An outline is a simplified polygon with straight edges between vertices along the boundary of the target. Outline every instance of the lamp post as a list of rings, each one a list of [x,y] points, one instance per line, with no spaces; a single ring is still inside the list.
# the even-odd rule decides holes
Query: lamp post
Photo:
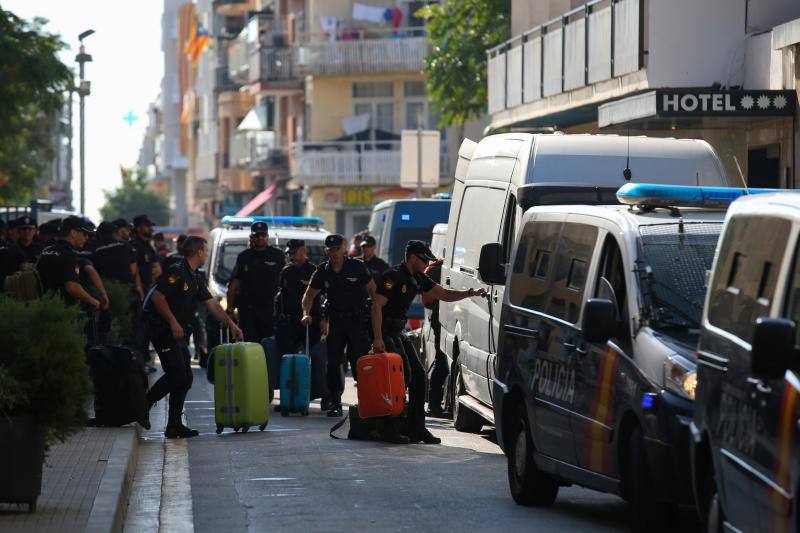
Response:
[[[83,40],[94,33],[94,30],[90,29],[83,32],[78,36],[80,44],[79,52],[75,59],[79,66],[79,85],[77,88],[77,92],[80,98],[79,115],[80,113],[80,131],[79,135],[80,139],[80,213],[85,215],[85,97],[90,94],[90,82],[84,79],[84,63],[93,61],[91,55],[87,54],[83,44]]]

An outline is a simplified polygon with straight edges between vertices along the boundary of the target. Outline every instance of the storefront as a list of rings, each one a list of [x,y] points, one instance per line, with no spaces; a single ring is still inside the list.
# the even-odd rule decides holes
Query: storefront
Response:
[[[373,206],[381,201],[392,199],[414,197],[415,190],[398,188],[356,187],[313,187],[311,191],[307,207],[309,216],[317,216],[323,219],[325,227],[330,230],[339,232],[348,237],[362,230],[367,228]]]

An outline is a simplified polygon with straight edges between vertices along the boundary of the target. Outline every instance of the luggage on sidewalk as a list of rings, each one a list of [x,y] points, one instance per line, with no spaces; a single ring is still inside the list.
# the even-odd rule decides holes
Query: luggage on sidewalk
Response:
[[[327,397],[327,381],[326,377],[327,367],[327,342],[323,339],[312,347],[309,355],[311,367],[311,390],[310,399],[323,399]]]
[[[284,354],[281,360],[280,379],[280,409],[282,416],[287,416],[292,413],[301,413],[304,417],[308,415],[310,396],[310,378],[311,370],[309,357],[305,354]]]
[[[3,292],[8,296],[14,299],[25,301],[29,301],[37,299],[43,295],[43,289],[40,277],[36,268],[28,268],[16,272],[7,276],[4,281]]]
[[[94,407],[95,415],[94,424],[100,426],[121,426],[135,421],[144,426],[149,423],[148,408],[146,393],[148,384],[144,364],[144,357],[139,353],[125,346],[113,346],[100,345],[89,348],[88,361],[94,388]]]
[[[357,362],[358,388],[358,413],[361,419],[366,418],[386,416],[401,416],[404,410],[405,400],[405,388],[403,359],[400,355],[393,353],[383,353],[379,354],[371,354],[360,357]]]
[[[273,336],[262,339],[261,344],[265,355],[269,378],[268,388],[269,390],[269,401],[271,402],[274,397],[274,391],[280,387],[279,381],[281,364],[281,355],[279,352],[276,337]]]
[[[221,433],[225,427],[230,427],[237,431],[247,432],[250,427],[257,426],[263,431],[267,425],[269,417],[268,374],[264,351],[261,345],[257,343],[238,342],[218,345],[214,350],[214,397],[216,432]]]

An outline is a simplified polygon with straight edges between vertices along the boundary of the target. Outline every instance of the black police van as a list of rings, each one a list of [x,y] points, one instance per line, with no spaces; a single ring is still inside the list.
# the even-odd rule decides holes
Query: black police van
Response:
[[[695,416],[692,425],[692,468],[695,494],[700,513],[709,531],[797,531],[799,517],[796,499],[800,477],[798,470],[798,395],[800,391],[800,328],[800,249],[797,244],[800,225],[800,194],[787,192],[773,195],[759,195],[737,200],[729,210],[709,286],[698,349],[698,381]]]
[[[526,505],[551,505],[561,486],[575,484],[619,495],[630,501],[633,529],[659,528],[676,504],[692,504],[689,451],[689,426],[693,415],[696,378],[695,354],[707,279],[725,214],[691,198],[697,188],[630,184],[617,191],[617,198],[628,205],[535,207],[526,211],[507,273],[500,244],[486,244],[481,251],[479,276],[489,282],[505,276],[506,290],[502,308],[493,393],[494,417],[498,441],[507,456],[509,484],[515,502]]]

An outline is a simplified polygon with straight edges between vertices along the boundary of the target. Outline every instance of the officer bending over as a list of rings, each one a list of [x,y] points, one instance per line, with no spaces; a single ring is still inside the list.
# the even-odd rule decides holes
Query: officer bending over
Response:
[[[441,301],[450,302],[458,301],[471,296],[485,296],[485,289],[463,291],[447,289],[436,283],[424,273],[430,262],[437,260],[423,241],[408,241],[405,252],[405,261],[392,267],[383,273],[377,286],[372,308],[373,342],[373,352],[378,353],[389,351],[401,355],[410,369],[408,423],[408,436],[411,442],[423,442],[427,444],[438,444],[442,441],[429,432],[425,426],[425,410],[426,374],[413,343],[403,332],[406,321],[406,315],[415,296],[421,292],[430,292],[433,297]]]
[[[329,259],[318,267],[312,276],[302,301],[303,318],[301,323],[307,326],[312,324],[311,310],[315,299],[321,291],[327,296],[328,331],[327,342],[328,353],[327,380],[329,399],[328,417],[342,417],[341,395],[344,389],[344,378],[342,369],[345,347],[352,363],[369,351],[369,339],[363,318],[365,311],[367,292],[371,295],[375,290],[375,284],[363,262],[357,259],[346,257],[346,244],[342,235],[332,234],[325,238],[326,255]],[[353,369],[355,375],[355,363]]]
[[[144,309],[148,316],[151,326],[151,339],[158,353],[165,374],[148,390],[147,397],[150,407],[169,393],[168,419],[164,437],[171,438],[184,438],[196,436],[198,432],[183,425],[181,418],[185,399],[193,379],[187,340],[191,332],[189,326],[197,302],[203,302],[209,310],[219,321],[227,324],[236,340],[242,340],[242,331],[225,313],[217,301],[212,298],[197,272],[198,267],[204,263],[208,252],[205,238],[193,236],[186,239],[183,249],[186,260],[169,267],[150,290],[145,298]]]

